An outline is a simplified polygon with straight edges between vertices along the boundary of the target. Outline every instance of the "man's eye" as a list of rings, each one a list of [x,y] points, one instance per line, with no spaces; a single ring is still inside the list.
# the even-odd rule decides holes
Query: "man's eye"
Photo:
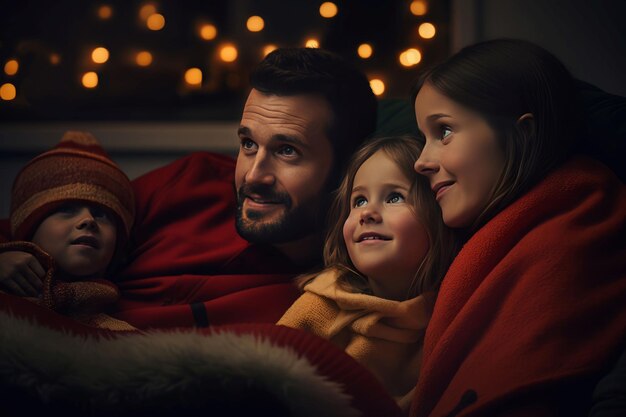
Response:
[[[391,193],[387,199],[387,203],[395,204],[398,203],[404,202],[405,200],[404,196],[399,193]]]
[[[241,142],[241,147],[246,150],[249,150],[254,149],[255,145],[254,141],[253,141],[249,139],[242,139]]]
[[[293,147],[288,145],[286,145],[280,148],[279,153],[285,156],[294,156],[298,154],[297,150]]]
[[[363,197],[357,197],[355,198],[354,198],[352,206],[356,208],[365,206],[367,203],[367,199],[366,199]]]

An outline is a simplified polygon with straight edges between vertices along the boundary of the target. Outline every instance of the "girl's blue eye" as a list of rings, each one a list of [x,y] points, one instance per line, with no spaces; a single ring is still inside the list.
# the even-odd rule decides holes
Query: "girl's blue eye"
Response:
[[[395,193],[391,193],[387,199],[387,203],[395,204],[400,203],[405,201],[405,198],[400,193],[394,192]]]
[[[367,200],[363,197],[356,197],[353,201],[353,202],[352,206],[356,208],[361,207],[367,204]]]

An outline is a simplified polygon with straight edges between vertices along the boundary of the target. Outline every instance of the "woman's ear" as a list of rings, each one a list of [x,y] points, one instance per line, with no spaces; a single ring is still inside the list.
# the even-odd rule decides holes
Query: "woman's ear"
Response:
[[[533,114],[531,113],[525,113],[519,117],[517,121],[517,127],[522,130],[524,130],[527,132],[533,132],[535,127],[535,123]]]

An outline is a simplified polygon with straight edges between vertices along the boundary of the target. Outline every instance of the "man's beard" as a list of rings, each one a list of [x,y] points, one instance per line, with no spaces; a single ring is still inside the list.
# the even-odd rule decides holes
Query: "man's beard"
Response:
[[[286,193],[277,192],[271,186],[261,185],[249,185],[245,183],[236,192],[237,197],[236,228],[239,235],[250,242],[256,243],[279,244],[298,240],[314,233],[321,233],[324,223],[323,219],[327,206],[325,196],[328,193],[322,192],[317,200],[311,199],[303,202],[293,209],[291,197]],[[269,222],[263,220],[264,214],[252,209],[246,210],[246,217],[243,212],[243,203],[246,197],[251,194],[257,195],[262,200],[282,205],[284,210],[280,217],[273,221]]]

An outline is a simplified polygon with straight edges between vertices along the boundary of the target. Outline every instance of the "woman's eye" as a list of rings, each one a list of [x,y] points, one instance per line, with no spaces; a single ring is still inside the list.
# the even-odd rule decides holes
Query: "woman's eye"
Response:
[[[446,139],[449,135],[453,133],[451,129],[447,126],[442,126],[441,131],[441,139]]]
[[[367,200],[363,197],[356,197],[353,201],[353,202],[352,206],[356,208],[361,207],[367,204]]]
[[[404,196],[399,193],[393,193],[388,197],[387,202],[388,203],[394,204],[404,202],[405,200]]]

